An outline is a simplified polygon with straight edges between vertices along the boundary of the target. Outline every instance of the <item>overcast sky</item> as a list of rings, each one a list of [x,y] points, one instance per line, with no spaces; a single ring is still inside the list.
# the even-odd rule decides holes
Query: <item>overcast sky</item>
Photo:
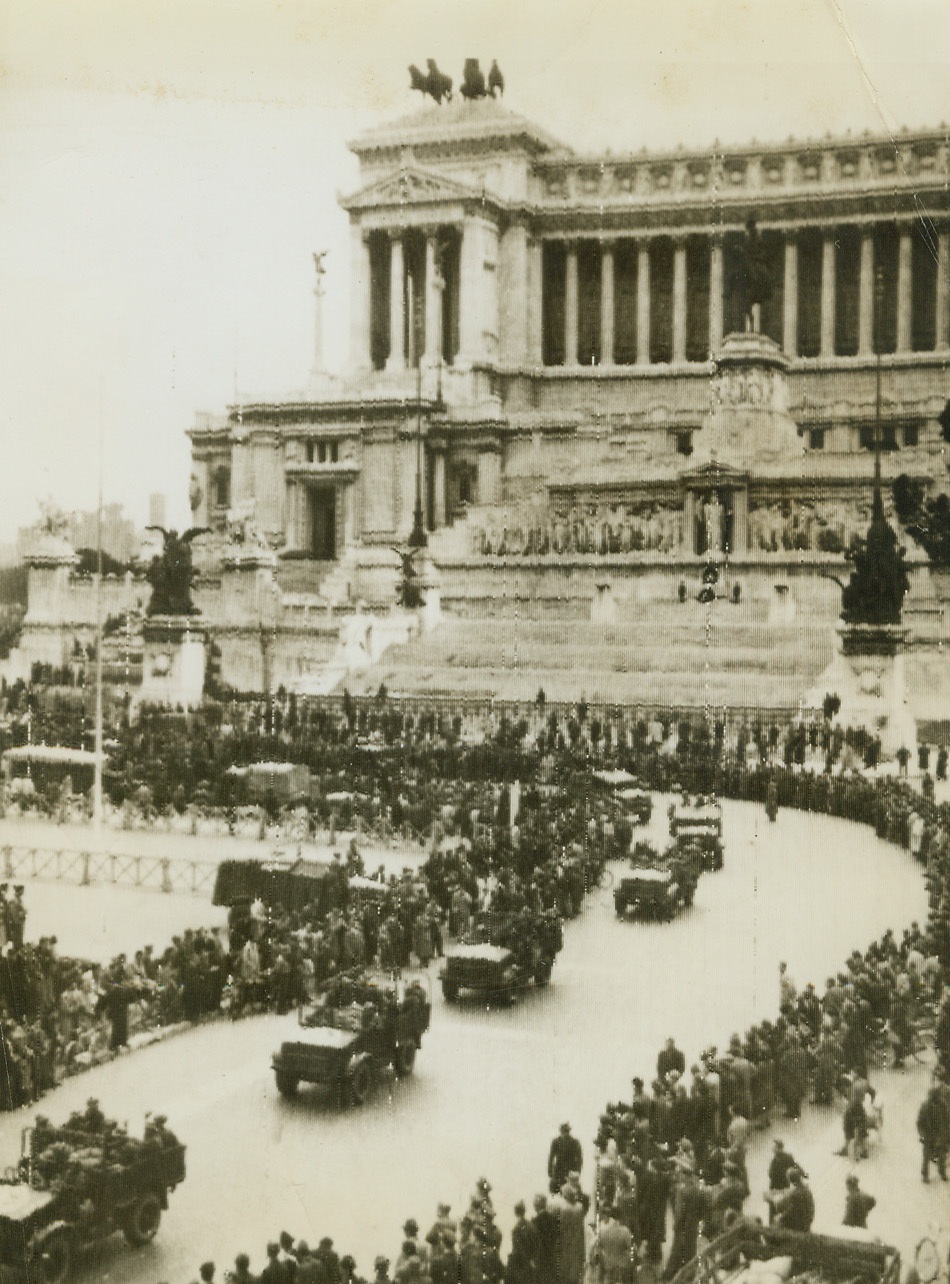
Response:
[[[236,396],[278,395],[304,386],[312,352],[312,249],[328,248],[326,352],[332,368],[345,361],[348,330],[348,225],[335,196],[356,186],[356,164],[344,143],[366,127],[420,108],[407,86],[406,64],[432,56],[458,80],[464,57],[497,58],[507,79],[507,103],[576,148],[625,150],[879,130],[938,126],[950,113],[950,5],[941,0],[330,0],[0,0],[0,542],[36,516],[38,498],[50,494],[65,507],[95,507],[100,434],[103,445],[105,493],[144,522],[149,491],[165,491],[174,520],[187,517],[188,442],[184,435],[197,410],[220,410]]]

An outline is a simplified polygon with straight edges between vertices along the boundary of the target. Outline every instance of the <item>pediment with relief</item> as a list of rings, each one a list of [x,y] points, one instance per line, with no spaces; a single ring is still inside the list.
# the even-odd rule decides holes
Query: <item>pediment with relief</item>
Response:
[[[383,207],[457,202],[481,197],[481,193],[472,188],[440,175],[414,167],[405,167],[365,187],[340,202],[348,210],[369,209]]]

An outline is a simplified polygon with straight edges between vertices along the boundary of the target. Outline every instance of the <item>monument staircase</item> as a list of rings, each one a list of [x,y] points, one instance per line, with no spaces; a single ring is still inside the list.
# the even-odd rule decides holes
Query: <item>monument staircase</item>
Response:
[[[432,632],[392,648],[366,672],[358,687],[361,691],[375,691],[382,682],[393,693],[465,694],[531,701],[541,687],[550,701],[586,700],[665,706],[794,709],[828,663],[834,643],[834,613],[809,611],[788,622],[776,623],[767,603],[718,601],[707,607],[692,599],[682,604],[671,595],[671,601],[619,602],[608,624],[544,611],[529,616],[498,599],[491,610],[473,616],[445,615]]]

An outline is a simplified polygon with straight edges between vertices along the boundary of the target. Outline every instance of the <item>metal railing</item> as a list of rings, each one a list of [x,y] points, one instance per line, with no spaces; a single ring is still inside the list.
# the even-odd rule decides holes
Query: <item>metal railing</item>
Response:
[[[4,878],[9,881],[21,879],[70,883],[77,886],[115,886],[171,893],[177,892],[211,897],[217,872],[217,863],[188,859],[70,850],[61,850],[5,845],[0,850]]]

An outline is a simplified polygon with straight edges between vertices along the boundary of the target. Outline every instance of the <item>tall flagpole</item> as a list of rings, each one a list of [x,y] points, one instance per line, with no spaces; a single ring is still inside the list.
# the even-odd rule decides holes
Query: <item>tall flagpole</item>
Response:
[[[101,832],[103,816],[103,674],[102,649],[103,634],[102,615],[102,563],[103,557],[102,540],[103,494],[102,473],[103,469],[102,420],[101,397],[100,392],[100,411],[98,451],[97,555],[96,590],[96,695],[95,718],[95,754],[93,796],[93,825],[95,833]]]

